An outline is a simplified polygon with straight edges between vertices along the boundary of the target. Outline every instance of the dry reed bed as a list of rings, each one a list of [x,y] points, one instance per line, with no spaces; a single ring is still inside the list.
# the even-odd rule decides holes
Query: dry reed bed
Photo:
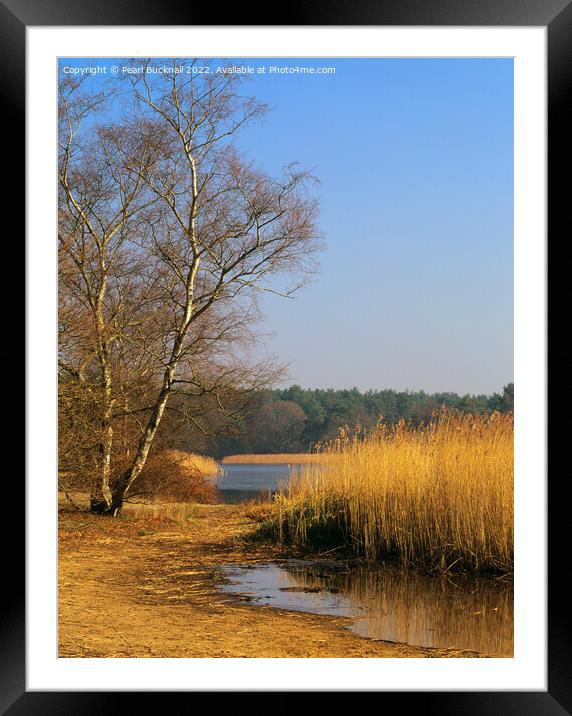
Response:
[[[223,458],[221,462],[225,464],[302,464],[319,462],[323,462],[326,457],[324,453],[281,453],[279,454],[250,454],[230,455]]]
[[[417,565],[439,570],[509,573],[513,568],[513,415],[495,413],[488,416],[456,415],[441,413],[427,425],[415,427],[402,421],[395,426],[380,425],[368,435],[351,438],[343,434],[323,451],[330,458],[322,463],[304,465],[298,478],[293,474],[289,489],[276,496],[270,516],[261,530],[261,535],[271,536],[281,542],[309,548],[342,546],[371,561],[393,557],[405,565]]]
[[[219,475],[219,464],[211,457],[174,449],[167,449],[158,454],[158,459],[168,463],[177,463],[186,471],[198,474],[206,477]]]

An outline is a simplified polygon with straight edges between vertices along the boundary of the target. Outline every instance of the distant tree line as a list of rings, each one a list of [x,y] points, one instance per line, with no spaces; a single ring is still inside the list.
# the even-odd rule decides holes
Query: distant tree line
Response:
[[[328,389],[305,389],[297,385],[281,390],[265,390],[258,393],[250,411],[229,433],[211,438],[191,447],[218,457],[230,454],[299,452],[310,450],[318,443],[335,438],[341,426],[370,428],[382,419],[391,424],[402,418],[417,423],[430,420],[433,414],[444,408],[477,414],[512,411],[514,406],[514,383],[508,383],[500,393],[474,395],[450,393],[427,393],[422,391],[370,390],[362,392],[356,388],[340,390]]]

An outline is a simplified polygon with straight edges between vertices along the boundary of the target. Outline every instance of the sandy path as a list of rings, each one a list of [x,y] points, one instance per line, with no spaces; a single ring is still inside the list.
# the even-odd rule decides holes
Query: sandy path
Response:
[[[361,638],[344,629],[350,620],[247,604],[221,593],[216,588],[216,564],[254,562],[277,558],[277,552],[269,548],[255,548],[241,543],[241,537],[253,528],[253,523],[240,508],[223,505],[201,507],[185,526],[153,520],[114,520],[77,513],[60,513],[59,584],[59,657],[428,657],[479,656],[473,653],[413,647]]]

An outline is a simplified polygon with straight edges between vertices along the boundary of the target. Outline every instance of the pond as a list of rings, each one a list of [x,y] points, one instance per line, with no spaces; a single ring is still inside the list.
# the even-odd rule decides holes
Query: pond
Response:
[[[228,504],[234,504],[251,500],[268,501],[271,497],[272,492],[279,489],[281,485],[287,483],[292,469],[299,469],[300,465],[292,464],[244,464],[227,463],[219,465],[224,473],[214,479],[214,483],[220,492],[220,502]]]
[[[491,656],[513,657],[513,595],[512,582],[491,578],[429,576],[384,566],[376,568],[351,568],[340,562],[307,562],[299,560],[290,560],[285,563],[275,564],[228,566],[221,567],[226,582],[218,588],[227,593],[241,595],[258,604],[299,611],[348,617],[352,618],[351,630],[364,637],[421,646],[474,651]]]

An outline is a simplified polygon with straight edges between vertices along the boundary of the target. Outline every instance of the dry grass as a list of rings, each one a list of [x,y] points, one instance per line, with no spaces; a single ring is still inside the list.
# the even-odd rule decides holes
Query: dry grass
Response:
[[[330,459],[322,464],[307,464],[298,477],[293,476],[289,489],[276,497],[271,515],[260,532],[284,543],[313,548],[317,545],[341,545],[370,560],[395,558],[406,564],[415,564],[446,571],[511,572],[513,567],[513,415],[496,413],[489,416],[440,414],[429,425],[417,427],[401,422],[393,427],[381,425],[368,435],[351,438],[345,435],[323,449]]]
[[[158,524],[169,524],[186,525],[189,520],[202,517],[206,507],[216,509],[219,505],[204,505],[199,503],[179,502],[155,500],[151,501],[136,501],[124,503],[120,517],[116,520],[108,520],[108,518],[98,518],[106,521],[102,524],[109,524],[109,529],[114,529],[118,523],[136,525],[151,522]],[[89,518],[83,513],[88,513],[90,497],[88,492],[78,492],[70,493],[58,492],[58,510],[60,515],[71,514],[80,514],[83,520]]]
[[[325,454],[321,453],[282,453],[278,454],[245,454],[225,456],[222,460],[223,465],[231,463],[238,464],[303,464],[319,462],[323,462],[325,458]]]

